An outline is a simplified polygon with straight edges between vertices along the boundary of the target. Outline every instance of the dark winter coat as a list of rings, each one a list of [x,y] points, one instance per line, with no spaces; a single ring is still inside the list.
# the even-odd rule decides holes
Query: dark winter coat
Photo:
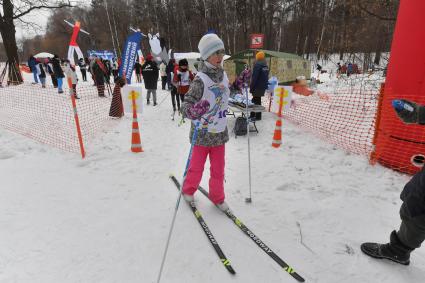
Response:
[[[38,66],[38,67],[40,71],[39,76],[38,74],[39,78],[46,78],[46,73],[44,68],[44,64],[43,63],[39,63]]]
[[[159,71],[158,67],[156,63],[151,61],[146,61],[142,66],[142,74],[144,81],[146,90],[147,89],[152,89],[156,90],[159,76]]]
[[[105,81],[105,77],[106,71],[105,67],[101,61],[100,59],[96,60],[92,66],[92,71],[97,85],[103,85]]]
[[[80,70],[84,70],[82,69],[86,70],[87,69],[87,65],[86,65],[84,60],[79,60],[78,63],[79,68],[80,66]]]
[[[136,74],[141,74],[141,67],[142,67],[140,63],[138,62],[137,61],[134,65],[134,69]]]
[[[53,69],[54,75],[55,73],[56,78],[63,78],[65,77],[61,66],[60,64],[60,60],[57,58],[53,58],[49,61],[51,61]]]
[[[250,87],[250,92],[254,94],[262,94],[258,96],[263,96],[265,91],[268,87],[269,68],[268,67],[265,61],[261,60],[256,62],[253,69],[251,82]]]
[[[37,63],[35,57],[31,56],[28,61],[28,66],[32,72],[34,71]]]
[[[175,62],[174,60],[170,60],[167,66],[166,67],[166,71],[167,75],[170,74],[174,72],[174,66]]]
[[[403,201],[402,205],[401,210],[408,211],[408,212],[412,218],[418,216],[425,215],[425,165],[421,171],[415,174],[412,178],[405,186],[400,196]]]

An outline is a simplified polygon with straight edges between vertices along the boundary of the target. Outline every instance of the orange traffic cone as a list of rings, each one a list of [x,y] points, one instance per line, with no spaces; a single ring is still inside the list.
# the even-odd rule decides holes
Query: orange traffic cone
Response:
[[[136,103],[136,92],[133,90],[130,95],[131,95],[132,101],[133,116],[132,127],[132,138],[131,151],[134,152],[143,152],[143,150],[141,144],[141,140],[137,116]]]
[[[280,146],[282,142],[282,134],[281,130],[282,126],[282,119],[278,119],[276,122],[276,125],[273,137],[272,146],[276,148],[280,147]]]

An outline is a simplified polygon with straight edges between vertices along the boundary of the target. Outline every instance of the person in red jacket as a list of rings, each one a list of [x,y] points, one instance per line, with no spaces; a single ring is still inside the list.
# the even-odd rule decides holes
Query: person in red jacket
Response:
[[[180,97],[181,102],[185,101],[184,100],[184,95],[188,92],[190,85],[194,78],[194,76],[190,70],[188,68],[188,61],[185,59],[181,59],[179,62],[178,69],[175,69],[174,73],[173,82],[177,89],[178,96]]]

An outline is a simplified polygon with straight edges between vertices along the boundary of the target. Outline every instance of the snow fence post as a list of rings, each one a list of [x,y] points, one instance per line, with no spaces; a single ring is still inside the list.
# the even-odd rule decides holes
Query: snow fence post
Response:
[[[85,152],[82,135],[80,126],[78,114],[76,104],[76,100],[74,91],[72,86],[72,82],[70,77],[68,77],[68,84],[70,91],[70,96],[71,98],[74,115],[75,125],[76,123],[77,134],[79,142],[81,155],[84,160],[85,157]]]

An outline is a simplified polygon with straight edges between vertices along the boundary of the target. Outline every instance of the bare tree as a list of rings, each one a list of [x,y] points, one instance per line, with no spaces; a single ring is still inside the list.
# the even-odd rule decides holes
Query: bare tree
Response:
[[[17,66],[19,62],[18,51],[16,40],[16,36],[15,21],[23,21],[22,17],[34,11],[44,9],[53,9],[72,6],[69,1],[62,0],[58,1],[40,0],[23,0],[19,1],[3,0],[0,3],[2,10],[0,13],[0,31],[4,44],[4,46],[9,64],[9,68],[8,72],[9,76],[8,78],[10,82],[14,82],[21,83],[23,80]]]

